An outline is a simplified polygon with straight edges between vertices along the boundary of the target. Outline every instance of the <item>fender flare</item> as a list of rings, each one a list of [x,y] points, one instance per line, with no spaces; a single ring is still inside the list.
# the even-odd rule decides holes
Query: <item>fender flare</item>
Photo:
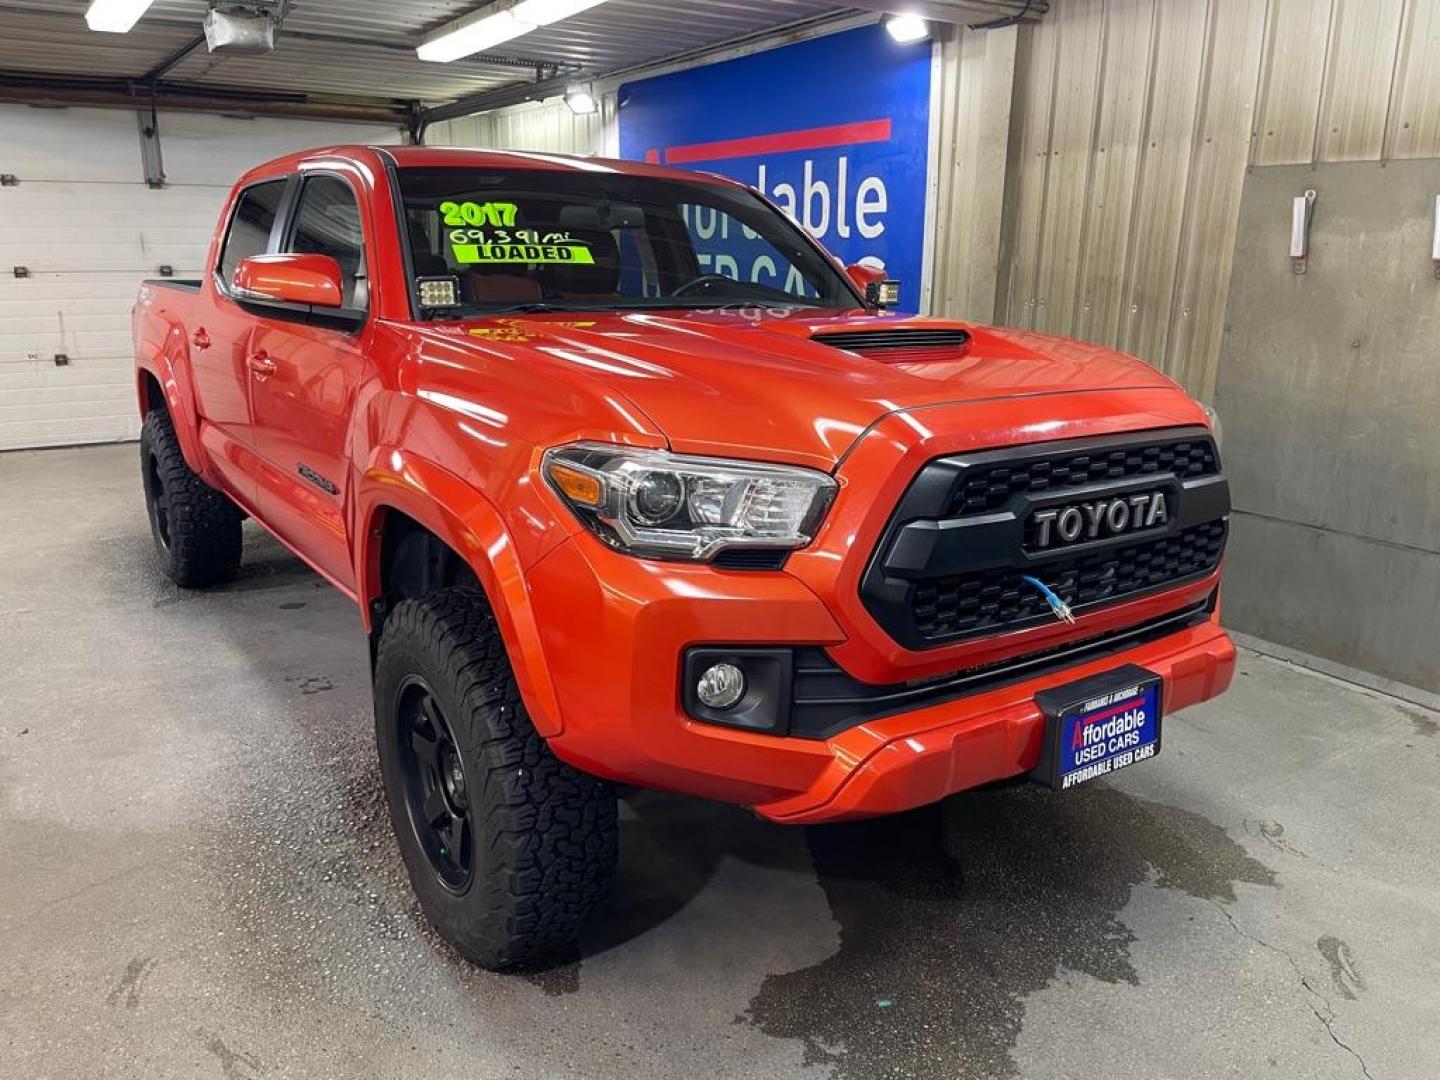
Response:
[[[143,421],[145,402],[143,375],[148,373],[160,384],[185,461],[193,472],[207,479],[211,476],[199,439],[199,420],[190,373],[190,357],[183,327],[172,323],[167,331],[163,345],[146,356],[137,357],[136,391]]]
[[[555,737],[563,730],[559,701],[543,650],[525,572],[506,525],[494,504],[482,493],[445,468],[396,447],[375,448],[356,486],[356,577],[366,631],[374,630],[371,602],[380,594],[380,519],[390,510],[405,514],[446,543],[475,573],[496,617],[523,701],[533,725],[542,737]]]

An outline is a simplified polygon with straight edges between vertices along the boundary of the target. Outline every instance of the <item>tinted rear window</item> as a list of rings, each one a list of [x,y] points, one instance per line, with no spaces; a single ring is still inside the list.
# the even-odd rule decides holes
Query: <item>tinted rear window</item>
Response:
[[[266,252],[269,239],[288,181],[281,179],[257,184],[244,190],[237,201],[228,231],[220,262],[220,271],[226,286],[232,282],[235,268],[242,259]]]

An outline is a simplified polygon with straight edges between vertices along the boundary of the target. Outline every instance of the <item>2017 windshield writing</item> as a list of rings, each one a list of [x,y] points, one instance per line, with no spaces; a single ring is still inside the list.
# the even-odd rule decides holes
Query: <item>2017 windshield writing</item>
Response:
[[[568,232],[518,228],[519,208],[514,202],[488,201],[484,203],[443,201],[438,208],[446,227],[470,226],[450,229],[448,237],[456,263],[463,264],[504,263],[550,264],[557,263],[593,265],[595,259],[587,246],[575,240]]]

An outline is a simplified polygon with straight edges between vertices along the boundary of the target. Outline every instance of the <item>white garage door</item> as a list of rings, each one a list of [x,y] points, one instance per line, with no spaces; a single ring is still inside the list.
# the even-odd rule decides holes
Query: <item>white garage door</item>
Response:
[[[136,114],[121,110],[43,109],[6,105],[0,109],[0,172],[15,175],[15,185],[0,187],[0,450],[128,439],[139,433],[131,368],[130,313],[139,282],[169,264],[177,277],[199,277],[220,205],[236,177],[251,166],[296,149],[338,143],[395,143],[401,139],[398,129],[338,122],[234,118],[162,112],[160,126],[166,187],[156,190],[145,185]]]

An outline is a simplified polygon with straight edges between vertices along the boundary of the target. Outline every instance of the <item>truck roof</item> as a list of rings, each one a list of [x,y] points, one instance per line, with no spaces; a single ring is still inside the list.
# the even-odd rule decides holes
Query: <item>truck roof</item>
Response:
[[[458,167],[527,169],[551,171],[606,173],[707,182],[724,185],[743,186],[725,177],[655,164],[618,159],[540,152],[450,147],[342,144],[315,148],[290,154],[258,166],[246,173],[242,179],[247,181],[269,174],[292,171],[302,163],[319,158],[342,158],[362,163],[374,163],[374,155],[391,158],[399,167]]]

